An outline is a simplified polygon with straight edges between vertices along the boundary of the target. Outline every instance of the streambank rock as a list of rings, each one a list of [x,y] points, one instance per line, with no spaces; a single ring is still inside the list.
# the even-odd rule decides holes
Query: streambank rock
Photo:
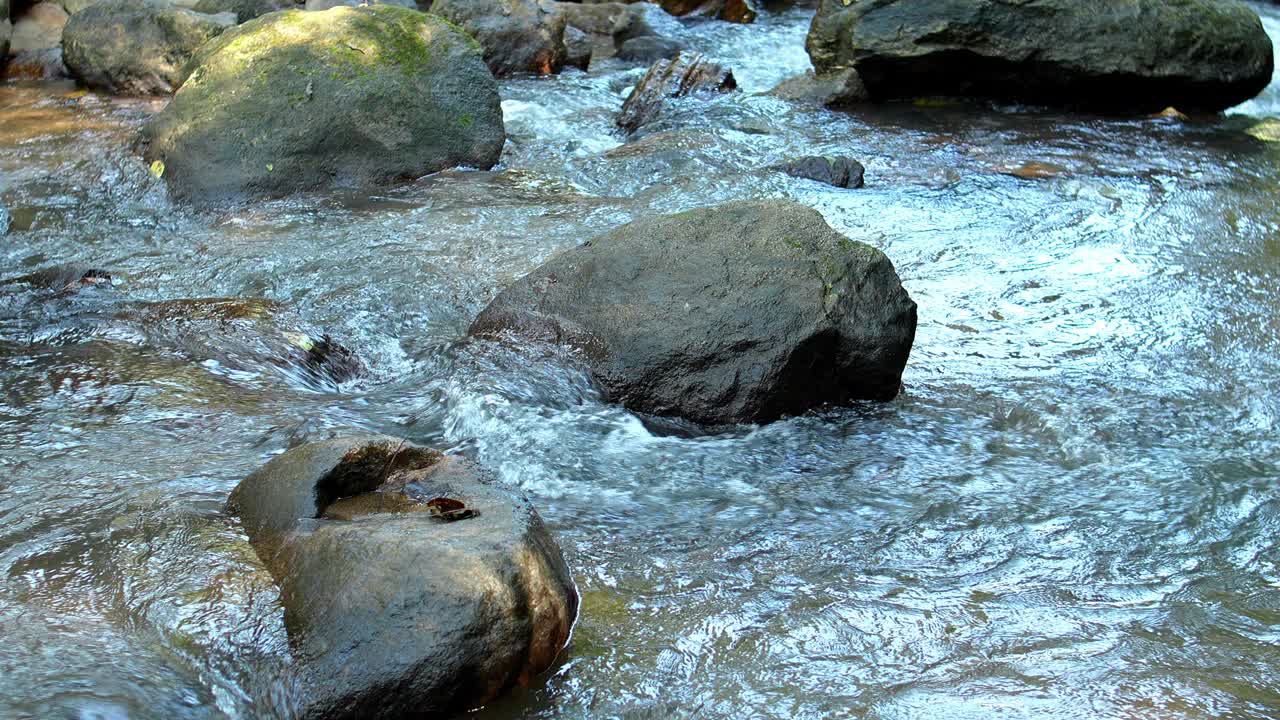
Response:
[[[566,643],[577,612],[578,595],[559,548],[528,501],[465,460],[383,436],[357,436],[303,445],[280,455],[240,483],[228,505],[240,518],[252,544],[281,587],[286,622],[302,688],[301,717],[316,720],[449,717],[487,702],[549,668]]]
[[[200,46],[236,24],[235,17],[229,13],[210,15],[176,7],[165,0],[103,0],[74,15],[64,29],[63,50],[67,67],[81,82],[92,88],[115,94],[142,95],[170,94],[177,87],[183,66]]]
[[[696,15],[712,17],[731,22],[740,23],[752,23],[757,16],[753,0],[657,0],[660,6],[668,13],[675,16]]]
[[[269,14],[226,32],[200,48],[187,67],[190,73],[168,106],[144,128],[147,161],[157,164],[174,196],[202,203],[331,187],[363,187],[418,177],[456,165],[490,169],[498,160],[505,138],[497,86],[473,39],[440,18],[404,8],[384,5],[371,7],[338,7],[322,12],[288,11]]]
[[[461,26],[475,38],[483,48],[485,61],[496,77],[525,73],[546,75],[560,72],[566,63],[567,53],[564,41],[566,19],[549,0],[434,0],[430,12]]]
[[[15,20],[10,39],[9,52],[14,54],[25,51],[40,50],[59,47],[64,27],[69,17],[60,5],[53,2],[40,2],[28,8],[24,14]]]
[[[643,4],[629,4],[614,2],[584,3],[573,2],[550,2],[550,8],[564,16],[566,22],[565,42],[569,57],[566,64],[582,66],[581,58],[585,55],[588,59],[602,59],[620,55],[620,50],[626,43],[647,38],[658,39],[654,30],[647,21],[647,6]]]
[[[634,132],[657,117],[668,100],[702,92],[725,92],[736,89],[737,85],[731,71],[707,60],[700,54],[679,53],[673,59],[656,61],[628,96],[615,122],[618,127],[628,133]]]
[[[890,400],[897,394],[916,328],[916,309],[887,257],[877,249],[842,236],[829,227],[819,213],[789,200],[740,202],[635,221],[556,256],[500,294],[471,325],[472,336],[511,337],[564,344],[576,350],[606,397],[642,414],[679,417],[705,424],[765,422],[827,404],[841,404],[856,399]]]
[[[298,4],[291,0],[199,0],[192,9],[198,12],[209,14],[234,13],[238,22],[243,23],[271,12],[281,10],[298,8]]]
[[[394,5],[411,9],[417,9],[417,4],[412,0],[373,0],[367,3],[363,3],[362,0],[308,0],[305,4],[305,9],[309,11],[321,11],[340,6],[358,7],[362,4],[380,5],[385,4],[390,5]]]
[[[9,15],[8,0],[0,0],[0,67],[4,66],[4,58],[7,57],[9,51],[10,39],[12,32],[12,25],[9,19]]]
[[[64,64],[61,50],[57,48],[46,48],[41,50],[29,50],[20,52],[9,58],[8,63],[4,69],[4,77],[11,80],[15,79],[43,81],[66,79],[71,77]]]
[[[806,46],[818,74],[850,69],[856,71],[870,98],[877,101],[928,96],[961,96],[1150,113],[1172,106],[1184,110],[1217,111],[1251,98],[1268,84],[1272,75],[1272,45],[1255,11],[1236,0],[1037,0],[1028,3],[1005,0],[889,0],[865,1],[823,0],[810,29]]]

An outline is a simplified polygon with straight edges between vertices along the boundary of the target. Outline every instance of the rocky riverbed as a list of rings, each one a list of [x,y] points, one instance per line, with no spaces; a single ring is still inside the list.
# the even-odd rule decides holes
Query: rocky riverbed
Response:
[[[317,629],[296,619],[309,597],[317,606],[370,608],[341,597],[339,582],[307,585],[282,567],[228,495],[284,452],[371,434],[485,470],[501,490],[472,490],[485,522],[510,512],[515,527],[498,542],[531,543],[557,569],[543,537],[553,537],[577,589],[562,591],[557,631],[578,612],[569,647],[548,661],[560,638],[530,645],[532,676],[520,662],[504,667],[501,696],[473,717],[502,718],[1272,718],[1280,711],[1280,88],[1218,113],[1213,105],[1093,114],[1064,99],[1059,110],[974,82],[975,99],[936,97],[825,108],[869,97],[845,72],[865,60],[818,60],[823,77],[803,79],[813,8],[760,9],[750,24],[740,2],[557,11],[554,3],[509,3],[529,23],[486,25],[475,45],[455,49],[501,77],[464,91],[496,91],[504,143],[472,168],[387,152],[377,166],[286,166],[254,144],[249,129],[216,138],[234,149],[213,156],[250,162],[257,173],[231,201],[195,202],[178,187],[183,166],[144,143],[179,107],[164,95],[123,97],[61,77],[83,3],[0,4],[14,20],[12,68],[45,67],[0,83],[0,717],[286,718],[305,711],[339,637],[379,652],[401,637],[329,621]],[[794,260],[797,251],[885,258],[918,317],[898,388],[698,426],[705,397],[675,384],[666,414],[637,413],[598,366],[561,347],[469,334],[475,320],[511,290],[615,251],[609,243],[658,224],[702,222],[703,208],[809,207],[758,224],[808,228],[803,243],[742,235],[753,257]],[[365,41],[350,41],[351,75],[268,79],[286,88],[262,112],[341,113],[329,89],[367,78],[397,88]],[[786,270],[823,286],[769,317],[816,317],[837,308],[838,266]],[[636,287],[660,292],[639,270],[667,262],[685,289],[727,261],[722,238],[686,266],[673,262],[670,239],[638,270]],[[368,519],[367,501],[337,502],[299,526],[295,549]],[[635,128],[619,128],[619,111],[644,76],[676,78]],[[394,142],[413,119],[368,103],[354,108],[377,127],[359,140]],[[279,9],[279,3],[201,1],[201,13],[233,13],[241,23]],[[649,326],[616,321],[628,303],[654,302],[591,289],[616,306],[597,339]],[[111,63],[109,76],[147,79],[147,93],[179,77],[138,71],[139,63]],[[653,63],[701,56],[716,72],[650,72]],[[391,461],[368,486],[423,483]],[[767,357],[767,338],[728,343],[731,358]],[[1280,37],[1280,11],[1271,4],[1250,4],[1270,37]],[[496,53],[494,42],[549,42],[550,52]],[[536,307],[561,323],[577,310],[553,297]],[[410,9],[319,8],[408,20]],[[407,579],[430,588],[456,566]],[[467,514],[450,505],[410,502],[427,513]],[[485,559],[497,577],[529,565]],[[717,327],[732,329],[733,314],[709,303]],[[352,566],[394,596],[377,567]],[[155,45],[177,41],[135,18]],[[430,530],[465,534],[474,517]],[[455,25],[486,3],[458,3]],[[560,256],[594,237],[600,246]]]

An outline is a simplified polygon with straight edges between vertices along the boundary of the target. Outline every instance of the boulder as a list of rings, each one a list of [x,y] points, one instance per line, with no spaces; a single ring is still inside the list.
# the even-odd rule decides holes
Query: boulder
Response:
[[[431,4],[431,12],[459,25],[476,38],[484,50],[484,58],[494,75],[503,76],[518,74],[557,74],[567,62],[567,52],[564,42],[565,18],[549,0],[436,0]]]
[[[75,77],[91,88],[115,94],[138,95],[158,95],[172,93],[179,83],[182,68],[200,46],[236,24],[235,17],[229,13],[208,15],[174,6],[165,0],[103,0],[72,16],[64,31],[63,50],[66,65]]]
[[[100,0],[60,0],[60,4],[69,15],[73,15],[86,9]]]
[[[389,437],[353,436],[302,445],[277,457],[243,480],[233,492],[228,507],[239,516],[253,546],[280,586],[299,688],[299,716],[308,720],[442,718],[476,708],[549,668],[566,644],[577,613],[578,594],[557,545],[528,501],[470,462]]]
[[[362,5],[362,0],[307,0],[305,4],[305,9],[309,11],[321,11],[340,6],[356,7]],[[412,0],[373,0],[367,4],[375,5],[394,5],[411,9],[417,9],[417,4]]]
[[[856,159],[845,157],[807,156],[777,165],[774,169],[792,176],[843,188],[861,188],[864,184],[864,167]]]
[[[4,60],[7,56],[9,51],[10,38],[12,33],[12,25],[9,19],[9,13],[8,0],[0,0],[0,67],[4,66]]]
[[[632,222],[556,256],[499,294],[470,327],[471,335],[563,344],[573,349],[607,398],[641,414],[678,417],[704,424],[766,422],[828,404],[840,405],[856,399],[890,400],[899,392],[901,377],[916,331],[916,306],[904,290],[890,260],[877,249],[831,230],[819,213],[789,200],[739,202]]]
[[[707,60],[702,55],[682,53],[669,60],[660,60],[654,63],[628,96],[615,122],[617,126],[626,132],[633,132],[656,118],[668,100],[702,92],[724,92],[736,89],[736,82],[731,71]]]
[[[146,159],[161,173],[174,196],[203,203],[334,187],[365,187],[413,178],[454,166],[490,168],[498,161],[505,139],[497,86],[474,40],[441,18],[396,6],[340,7],[321,12],[289,11],[269,14],[226,32],[202,47],[186,67],[190,73],[168,106],[145,127]]]
[[[676,58],[684,49],[683,44],[677,41],[657,36],[645,36],[628,39],[619,46],[616,54],[618,58],[629,61],[650,63],[660,60]]]
[[[752,23],[757,15],[752,0],[658,0],[661,7],[670,14],[675,16],[696,15],[706,16],[737,23]]]
[[[48,48],[40,50],[29,50],[20,52],[10,58],[4,69],[4,75],[6,79],[17,79],[43,81],[67,79],[71,77],[63,62],[62,51],[57,48]]]
[[[867,94],[856,71],[847,69],[817,75],[812,71],[784,80],[766,94],[793,102],[837,108],[844,107],[869,100]]]
[[[53,2],[42,2],[32,6],[14,23],[8,52],[15,54],[24,51],[45,49],[59,47],[64,27],[69,17],[60,5]]]
[[[239,23],[243,23],[271,12],[287,9],[296,9],[298,4],[291,0],[199,0],[192,8],[198,12],[209,14],[233,13]]]
[[[1172,106],[1182,110],[1217,111],[1245,101],[1260,92],[1272,79],[1272,45],[1255,11],[1235,0],[1042,0],[1014,2],[1007,0],[885,0],[867,1],[823,0],[808,33],[807,48],[817,73],[856,70],[870,98],[877,101],[935,96],[976,97],[1050,105],[1148,113]]]
[[[655,32],[646,19],[647,12],[645,4],[629,4],[614,2],[586,3],[572,2],[552,2],[551,7],[566,18],[565,43],[569,58],[565,64],[581,67],[582,56],[598,59],[613,57],[618,54],[620,46],[631,40],[646,37],[655,37]]]

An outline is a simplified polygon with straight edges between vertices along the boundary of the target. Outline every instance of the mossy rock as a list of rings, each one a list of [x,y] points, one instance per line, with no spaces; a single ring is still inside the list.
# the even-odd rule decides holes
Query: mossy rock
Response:
[[[505,138],[497,84],[483,60],[479,46],[466,33],[443,19],[400,7],[383,5],[371,7],[339,7],[321,12],[294,10],[271,13],[232,29],[201,48],[186,67],[187,76],[170,105],[145,127],[146,157],[177,198],[206,203],[337,187],[358,188],[411,179],[457,165],[488,169],[498,161]]]

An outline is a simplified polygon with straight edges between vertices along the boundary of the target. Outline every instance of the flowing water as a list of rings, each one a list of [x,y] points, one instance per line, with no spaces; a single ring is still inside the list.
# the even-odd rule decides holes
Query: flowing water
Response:
[[[1214,120],[1106,119],[1012,107],[908,105],[842,113],[795,107],[757,93],[806,68],[803,11],[746,25],[671,21],[662,28],[735,69],[743,93],[679,103],[651,133],[629,145],[611,131],[612,117],[640,70],[617,69],[501,83],[510,142],[495,172],[450,171],[374,195],[316,194],[202,214],[172,204],[131,148],[135,131],[158,104],[102,98],[67,86],[0,85],[0,201],[14,216],[14,230],[0,240],[0,278],[76,261],[109,271],[115,281],[72,292],[0,289],[0,718],[268,718],[285,704],[275,679],[288,656],[277,595],[222,503],[242,476],[292,444],[353,429],[376,430],[473,456],[528,493],[558,535],[583,595],[582,618],[562,663],[534,686],[480,713],[477,718],[1096,718],[1182,720],[1280,717],[1280,142],[1280,87]],[[470,320],[500,288],[558,251],[635,217],[760,196],[793,198],[820,210],[835,228],[886,251],[918,304],[921,322],[901,397],[712,436],[664,437],[600,398],[577,369],[462,338]],[[286,306],[297,324],[329,334],[362,357],[368,373],[341,385],[293,372],[264,345],[221,322],[173,326],[141,310],[163,300],[212,297],[267,298]],[[769,164],[813,152],[851,154],[867,165],[866,189],[839,190],[761,170]],[[1280,11],[1259,5],[1273,37],[1280,37]]]

